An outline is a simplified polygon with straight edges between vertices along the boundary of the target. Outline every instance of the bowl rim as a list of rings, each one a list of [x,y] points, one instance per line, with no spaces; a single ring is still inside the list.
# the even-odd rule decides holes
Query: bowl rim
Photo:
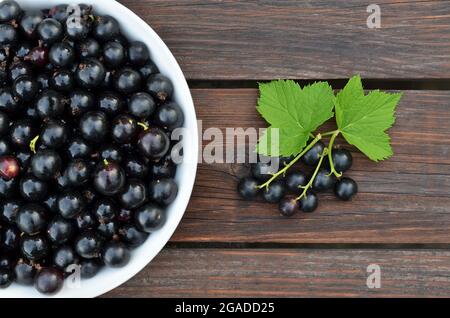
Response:
[[[105,269],[93,278],[81,281],[82,286],[78,288],[70,288],[66,286],[57,294],[50,297],[61,298],[87,298],[99,296],[117,287],[132,278],[152,261],[157,254],[161,251],[175,231],[185,212],[191,196],[196,176],[198,160],[198,125],[193,100],[185,77],[177,61],[167,46],[155,31],[147,23],[131,10],[115,0],[82,0],[78,1],[62,0],[16,0],[25,10],[37,8],[49,8],[57,4],[71,4],[84,3],[93,5],[94,9],[101,14],[109,14],[119,20],[123,33],[135,40],[140,40],[148,45],[154,62],[160,69],[162,73],[170,78],[174,82],[175,90],[174,100],[182,107],[185,117],[184,129],[189,138],[182,139],[184,154],[183,162],[178,166],[176,179],[179,186],[179,191],[175,202],[167,208],[168,218],[162,229],[152,233],[145,243],[140,247],[132,251],[132,257],[129,264],[122,268],[116,269]],[[48,297],[39,293],[31,286],[21,286],[14,284],[8,288],[0,290],[0,298],[14,298],[18,297],[25,298]],[[138,29],[141,31],[134,33],[132,29]],[[104,279],[107,275],[109,279]]]

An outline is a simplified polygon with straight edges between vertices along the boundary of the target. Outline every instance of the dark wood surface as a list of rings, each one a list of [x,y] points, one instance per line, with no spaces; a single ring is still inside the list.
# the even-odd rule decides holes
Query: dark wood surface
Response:
[[[336,201],[331,194],[322,195],[318,212],[306,216],[299,214],[291,219],[280,218],[274,205],[240,200],[235,190],[238,177],[248,172],[246,164],[200,164],[192,198],[184,218],[168,246],[138,275],[122,286],[108,293],[105,297],[183,297],[248,296],[305,297],[358,296],[377,297],[450,296],[450,102],[450,1],[378,0],[382,13],[382,29],[370,31],[366,26],[367,2],[359,0],[276,1],[150,0],[120,0],[151,25],[169,46],[179,62],[190,84],[197,88],[192,90],[198,116],[204,128],[266,127],[255,109],[257,96],[256,81],[283,78],[332,80],[335,87],[341,87],[344,79],[359,71],[371,86],[386,89],[407,89],[398,108],[396,125],[391,131],[395,156],[389,160],[376,165],[354,150],[354,166],[349,174],[358,181],[360,192],[354,201],[346,203]],[[374,262],[382,268],[382,288],[375,290],[366,287],[366,267]]]
[[[370,29],[365,25],[369,14],[365,11],[371,2],[356,0],[298,0],[261,0],[257,1],[213,0],[178,0],[174,1],[158,0],[120,0],[138,14],[154,28],[174,53],[187,77],[191,79],[212,79],[219,80],[293,78],[346,78],[359,71],[364,78],[449,78],[450,70],[449,56],[450,48],[450,1],[437,0],[431,1],[385,0],[375,1],[381,8],[381,29]]]
[[[450,252],[429,250],[416,251],[382,250],[291,249],[165,249],[148,267],[120,288],[108,293],[105,297],[275,297],[448,297],[450,288]],[[367,276],[367,267],[371,264],[379,264],[381,274],[381,289],[369,289],[366,284]]]

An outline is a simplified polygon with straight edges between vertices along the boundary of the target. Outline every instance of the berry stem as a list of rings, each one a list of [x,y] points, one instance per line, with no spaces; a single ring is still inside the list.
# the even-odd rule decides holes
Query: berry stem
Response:
[[[307,191],[311,188],[316,177],[319,171],[323,161],[324,157],[329,153],[328,148],[325,148],[323,152],[320,157],[320,159],[314,172],[309,181],[307,185],[299,187],[304,190],[303,191],[295,200],[299,201],[300,200],[306,195]]]
[[[342,173],[337,172],[335,169],[335,168],[332,157],[332,151],[335,140],[338,135],[339,135],[340,131],[339,130],[335,130],[331,136],[330,141],[328,147],[328,158],[330,166],[330,175],[333,174],[338,178],[342,177]]]
[[[283,174],[293,165],[307,152],[320,140],[322,139],[322,135],[319,133],[300,154],[299,154],[288,164],[285,167],[274,174],[272,176],[268,181],[263,184],[258,186],[259,189],[266,188],[267,191],[269,186],[278,176],[279,176]]]
[[[29,146],[32,153],[36,154],[36,145],[38,140],[40,136],[38,134],[37,136],[33,138],[30,142]]]
[[[144,130],[145,131],[149,129],[149,126],[142,122],[137,122],[137,125],[142,127]]]

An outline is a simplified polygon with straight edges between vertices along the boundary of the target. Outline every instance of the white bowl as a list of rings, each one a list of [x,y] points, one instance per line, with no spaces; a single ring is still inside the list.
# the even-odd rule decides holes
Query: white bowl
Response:
[[[122,32],[130,39],[142,41],[147,44],[151,52],[151,57],[162,73],[171,79],[175,88],[175,101],[179,103],[185,114],[185,127],[189,138],[184,138],[183,151],[184,156],[183,161],[178,167],[176,178],[179,188],[179,192],[175,201],[167,210],[167,221],[162,229],[151,234],[147,241],[137,249],[133,250],[131,259],[128,265],[120,269],[104,268],[98,275],[91,279],[81,280],[81,288],[69,288],[66,283],[64,287],[55,297],[94,297],[110,291],[128,280],[139,272],[156,256],[169,240],[182,218],[190,198],[195,178],[197,166],[198,142],[198,136],[196,116],[192,98],[185,78],[178,64],[168,48],[154,30],[135,14],[119,3],[113,0],[82,0],[78,2],[69,0],[15,0],[25,9],[37,8],[41,9],[49,8],[55,5],[65,3],[69,4],[84,3],[93,5],[96,13],[101,14],[108,14],[116,18],[120,23]],[[13,297],[44,297],[31,286],[21,286],[14,284],[9,287],[0,291],[0,298]]]

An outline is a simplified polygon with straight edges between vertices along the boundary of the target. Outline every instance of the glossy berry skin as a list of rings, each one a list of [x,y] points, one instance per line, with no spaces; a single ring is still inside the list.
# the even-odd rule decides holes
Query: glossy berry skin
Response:
[[[64,97],[58,92],[52,89],[44,91],[38,98],[36,102],[36,107],[38,114],[42,119],[49,118],[59,118],[63,115],[65,108]]]
[[[60,69],[54,73],[50,79],[50,86],[54,89],[61,92],[66,93],[72,91],[72,90],[74,86],[75,85],[73,76],[71,71],[66,69]]]
[[[16,195],[17,193],[17,187],[18,183],[17,178],[6,180],[2,178],[0,178],[0,199],[8,199]]]
[[[152,165],[150,169],[150,173],[154,178],[171,177],[175,177],[176,171],[176,166],[171,158],[170,153],[169,154],[162,158],[157,162]]]
[[[1,157],[0,158],[0,177],[6,180],[9,180],[15,178],[19,175],[20,171],[20,168],[19,163],[16,158],[15,158],[11,156],[3,156]]]
[[[19,106],[18,108],[18,103],[11,89],[12,88],[0,88],[0,111],[4,112],[8,114],[13,114],[17,113]]]
[[[67,273],[71,273],[70,269],[69,271],[69,266],[72,265],[78,264],[79,260],[79,258],[74,249],[69,245],[65,245],[59,247],[54,251],[52,259],[55,266],[62,271]]]
[[[143,179],[144,178],[148,175],[149,171],[149,169],[145,163],[134,157],[130,157],[126,159],[125,160],[125,166],[124,166],[126,174],[128,177],[133,178]]]
[[[39,88],[40,93],[41,92],[47,89],[49,89],[50,85],[50,75],[46,73],[41,73],[37,75],[36,80],[38,84]]]
[[[19,27],[23,34],[24,34],[29,38],[35,38],[36,36],[36,30],[38,26],[42,21],[43,19],[43,15],[41,11],[39,10],[29,10],[31,11],[26,11],[24,15],[20,21]]]
[[[119,115],[113,120],[112,125],[112,137],[114,141],[120,144],[130,143],[136,135],[137,131],[137,124],[136,120],[132,117],[128,115]]]
[[[16,151],[15,156],[17,159],[23,171],[28,169],[29,166],[31,161],[31,156],[32,158],[31,152],[24,150],[18,150],[20,151]]]
[[[137,92],[141,87],[141,76],[138,72],[133,69],[129,68],[124,68],[117,73],[115,77],[115,88],[119,93],[126,94],[131,94]]]
[[[121,204],[123,208],[128,209],[134,209],[144,204],[148,199],[148,194],[146,186],[141,180],[135,179],[130,179],[124,189],[119,198]],[[176,196],[176,191],[175,194]],[[166,194],[168,193],[163,193]]]
[[[13,153],[13,148],[6,138],[2,138],[1,140],[0,138],[0,156],[5,156],[9,155]]]
[[[100,56],[101,52],[101,47],[99,43],[95,39],[91,38],[87,38],[87,39],[79,43],[78,42],[77,48],[78,54],[79,54],[81,58],[88,58],[90,57],[97,58]]]
[[[81,266],[80,271],[81,278],[86,279],[94,277],[100,270],[102,266],[102,263],[97,259],[87,259],[81,261],[80,266]]]
[[[20,61],[19,62],[13,63],[10,67],[9,72],[9,76],[12,81],[14,81],[19,77],[23,75],[33,76],[32,75],[32,71],[30,67],[27,63]]]
[[[108,162],[122,162],[123,157],[121,149],[117,145],[111,144],[110,145],[106,145],[100,149],[99,154],[99,156],[102,161],[106,160]]]
[[[19,19],[20,14],[21,16],[22,11],[19,4],[15,1],[7,0],[0,2],[0,23],[3,23]]]
[[[267,190],[263,188],[263,197],[267,202],[272,203],[278,203],[284,196],[286,192],[286,188],[285,184],[281,181],[273,181],[269,186]]]
[[[153,61],[149,60],[149,61],[139,69],[139,71],[141,75],[144,80],[148,79],[149,76],[159,73],[159,70],[155,63]]]
[[[238,184],[238,192],[243,199],[247,200],[251,200],[255,199],[259,192],[259,187],[258,189],[259,182],[255,179],[250,177],[246,177],[241,180]]]
[[[63,35],[63,28],[60,22],[55,19],[51,18],[46,18],[48,19],[45,19],[38,25],[37,30],[38,37],[45,43],[50,45],[51,44],[56,42],[62,39]]]
[[[98,223],[96,217],[91,213],[86,211],[76,217],[76,226],[79,231],[82,231],[91,230],[95,227],[96,227]]]
[[[67,148],[67,154],[70,159],[85,159],[91,156],[92,150],[91,146],[83,139],[79,137],[75,137],[72,141],[68,143]]]
[[[9,46],[14,45],[17,43],[18,39],[18,34],[16,29],[12,26],[8,24],[0,24],[0,45],[3,46]]]
[[[93,32],[92,32],[94,37],[101,42],[104,42],[115,39],[120,33],[120,29],[119,24],[116,19],[108,15],[104,15],[106,16],[101,16],[97,17],[94,25]]]
[[[174,102],[170,102],[162,105],[158,107],[154,115],[156,123],[162,127],[169,130],[173,130],[177,128],[181,128],[184,123],[184,116],[183,112],[178,104]]]
[[[95,98],[92,93],[85,90],[76,90],[71,92],[69,96],[69,103],[68,107],[71,115],[76,116],[80,116],[85,113],[94,109],[95,103]]]
[[[117,68],[124,63],[126,57],[126,53],[124,47],[120,43],[113,41],[106,43],[103,47],[103,59],[106,65],[113,68]]]
[[[58,210],[61,216],[67,219],[72,219],[76,217],[83,212],[86,205],[85,199],[79,192],[71,190],[73,191],[68,191],[58,196],[57,202]]]
[[[54,178],[60,173],[62,165],[62,160],[58,153],[52,150],[39,150],[33,157],[31,161],[31,167],[33,175],[38,178],[42,180],[49,180]]]
[[[103,81],[105,77],[106,72],[104,67],[102,63],[98,60],[94,58],[87,58],[79,64],[75,74],[75,77],[79,85],[84,88],[91,89],[98,87]]]
[[[105,198],[101,198],[95,205],[93,209],[94,216],[96,217],[99,222],[109,222],[116,218],[119,212],[117,207],[115,204],[112,200]]]
[[[127,209],[121,208],[118,215],[117,216],[118,221],[123,222],[121,223],[126,223],[130,221],[131,220],[133,215],[133,211]]]
[[[10,269],[0,268],[0,289],[4,289],[8,287],[12,284],[14,280],[14,276]]]
[[[149,203],[136,210],[135,214],[135,218],[136,226],[142,231],[147,233],[151,233],[159,229],[164,225],[166,218],[166,214],[164,210],[158,206],[152,203]]]
[[[151,127],[143,132],[139,137],[138,141],[137,146],[143,156],[152,159],[158,159],[163,157],[168,151],[170,146],[170,142],[169,138],[166,133],[159,128],[155,127]]]
[[[49,253],[49,245],[45,238],[41,235],[28,236],[26,235],[22,237],[20,245],[21,245],[21,249],[22,253],[28,260],[33,261],[38,261],[46,257]]]
[[[23,204],[21,201],[15,199],[11,199],[11,200],[1,202],[0,205],[0,221],[4,221],[9,223],[11,224],[15,224],[18,212]]]
[[[251,163],[251,173],[254,178],[262,182],[266,181],[272,177],[272,174],[277,172],[277,168],[274,162],[272,161],[266,163],[264,162]]]
[[[318,206],[318,201],[319,203],[318,197],[314,192],[308,191],[305,196],[303,196],[300,200],[300,208],[302,211],[306,213],[310,213],[316,210]]]
[[[299,211],[300,205],[295,196],[287,196],[281,200],[279,204],[279,210],[281,215],[286,217],[290,217],[294,215],[295,213]]]
[[[63,68],[67,67],[74,61],[75,57],[75,51],[73,47],[68,44],[64,42],[59,42],[54,44],[53,44],[49,52],[49,61],[56,67]]]
[[[35,66],[41,68],[45,66],[48,62],[48,56],[49,50],[45,47],[39,47],[39,46],[32,49],[27,56],[24,57],[24,60],[29,62]]]
[[[101,237],[92,231],[88,231],[83,233],[79,235],[75,242],[75,249],[78,254],[82,257],[87,259],[91,259],[99,257],[100,255],[103,244],[103,241]]]
[[[144,120],[151,116],[154,112],[156,108],[156,104],[152,96],[147,93],[143,92],[139,92],[132,95],[129,100],[128,105],[128,109],[131,114],[139,118]]]
[[[150,234],[140,231],[135,225],[131,224],[125,224],[122,228],[120,228],[118,232],[121,240],[123,242],[128,246],[132,248],[135,248],[141,245],[145,242],[149,235]]]
[[[309,151],[305,153],[306,154],[302,157],[302,161],[307,165],[312,166],[316,166],[318,163],[322,154],[323,154],[325,147],[324,143],[320,141],[318,141]]]
[[[301,186],[305,186],[308,182],[306,174],[300,171],[296,171],[291,173],[286,176],[286,186],[289,191],[295,193],[297,193],[302,190],[300,188]]]
[[[135,66],[142,66],[148,61],[150,57],[150,53],[145,43],[138,41],[133,41],[135,42],[131,42],[128,48],[128,58],[130,63]]]
[[[35,97],[38,92],[38,87],[37,82],[30,77],[26,75],[25,75],[18,77],[15,81],[13,85],[13,92],[16,97],[25,102],[29,102],[30,101]]]
[[[90,177],[90,168],[85,161],[78,159],[77,159],[70,162],[67,167],[65,173],[71,186],[78,187],[84,185],[89,181]]]
[[[20,244],[20,236],[21,234],[17,227],[13,226],[4,226],[3,228],[2,226],[2,231],[0,232],[1,236],[0,247],[1,245],[3,249],[12,251],[16,251],[18,248]]]
[[[323,169],[320,169],[315,178],[313,182],[313,189],[316,191],[321,192],[326,191],[330,189],[332,189],[336,182],[336,178],[334,174],[330,174],[330,171],[327,169],[321,168]]]
[[[49,120],[44,126],[41,132],[40,136],[40,140],[42,144],[49,148],[55,149],[60,148],[67,142],[69,132],[67,130],[67,124],[61,121],[55,120]]]
[[[174,90],[173,85],[169,78],[161,74],[156,74],[148,77],[146,84],[146,88],[147,92],[151,94],[155,98],[161,102],[165,102],[167,100],[171,99]]]
[[[59,4],[61,5],[57,5],[51,8],[48,13],[48,16],[60,22],[63,22],[67,19],[68,15],[68,5],[64,4]]]
[[[113,239],[117,234],[118,233],[119,225],[117,221],[115,220],[111,220],[113,221],[105,222],[100,222],[96,228],[96,232],[104,238],[104,239],[109,240]]]
[[[166,206],[172,203],[175,199],[178,193],[178,187],[176,183],[173,179],[163,178],[164,179],[154,180],[149,184],[149,195],[150,199],[157,203],[161,205]]]
[[[50,194],[42,203],[43,206],[49,211],[53,213],[57,213],[58,211],[56,202],[57,200],[57,196],[54,192],[53,194]]]
[[[19,189],[23,198],[29,201],[35,201],[35,202],[43,200],[47,197],[48,191],[48,185],[41,180],[36,178],[35,176],[30,175],[23,177],[20,181]]]
[[[89,34],[91,30],[92,24],[87,20],[82,18],[78,19],[74,16],[69,16],[65,23],[66,35],[67,33],[68,38],[75,41],[79,41],[85,39]]]
[[[358,191],[358,187],[356,182],[353,179],[345,177],[337,181],[334,191],[337,198],[342,199],[340,200],[346,201],[350,200],[356,195]]]
[[[20,42],[14,49],[14,55],[19,59],[24,59],[30,52],[32,48],[31,44],[28,42]]]
[[[34,285],[37,290],[41,293],[47,295],[53,295],[57,293],[62,289],[64,281],[64,277],[62,272],[58,269],[49,267],[50,268],[44,268],[39,271],[36,275]]]
[[[29,235],[33,235],[37,234],[41,231],[47,226],[46,219],[46,211],[44,207],[38,204],[27,204],[21,207],[18,212],[16,218],[16,223],[19,229],[23,232]]]
[[[23,260],[19,260],[17,264],[15,265],[13,270],[15,278],[15,282],[20,285],[26,286],[30,286],[33,285],[35,274],[36,276],[36,268],[30,263]]]
[[[83,116],[80,121],[79,128],[83,138],[88,141],[96,143],[100,143],[105,138],[109,131],[109,127],[108,120],[105,114],[102,112],[94,111],[96,112],[89,112],[84,115]]]
[[[102,259],[105,264],[110,267],[116,268],[120,268],[125,266],[129,262],[130,258],[130,254],[129,250],[123,243],[116,241],[111,241],[104,246],[102,253]]]
[[[111,196],[119,193],[123,188],[125,184],[125,173],[121,166],[114,162],[105,164],[103,163],[98,166],[94,174],[94,186],[96,190],[102,194],[107,196]]]
[[[114,92],[108,91],[103,93],[98,96],[98,109],[102,111],[111,116],[115,116],[121,113],[122,110],[124,106],[124,103],[121,97],[121,96]]]
[[[332,153],[332,158],[335,169],[337,172],[342,173],[346,171],[351,168],[352,164],[352,156],[350,152],[348,150],[344,149],[334,149]]]
[[[54,217],[48,225],[47,230],[47,236],[52,244],[59,245],[64,244],[70,240],[73,236],[75,232],[73,231],[75,230],[72,222],[59,216]]]

